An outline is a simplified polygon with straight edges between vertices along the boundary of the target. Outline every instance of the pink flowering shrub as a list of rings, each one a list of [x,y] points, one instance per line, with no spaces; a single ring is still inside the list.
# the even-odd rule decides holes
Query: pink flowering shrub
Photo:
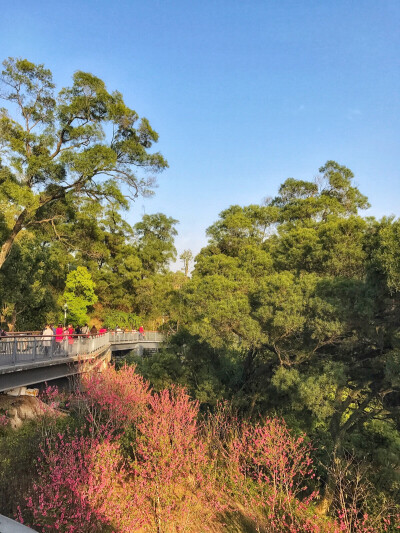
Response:
[[[33,493],[27,500],[27,508],[32,517],[32,526],[42,531],[59,531],[71,533],[90,533],[118,531],[126,533],[136,530],[148,521],[139,510],[143,508],[144,498],[130,481],[132,474],[129,468],[125,468],[118,443],[106,438],[101,442],[97,437],[74,436],[70,440],[59,434],[57,440],[45,446],[39,458],[38,479],[33,488]]]
[[[150,390],[149,384],[130,367],[125,367],[118,372],[111,366],[104,373],[85,376],[78,403],[86,408],[82,433],[52,435],[41,449],[36,480],[23,513],[35,529],[42,532],[88,533],[173,532],[205,532],[222,526],[223,516],[244,510],[259,531],[271,533],[377,533],[386,529],[377,529],[359,509],[347,509],[340,511],[337,522],[317,516],[313,508],[319,493],[314,489],[315,473],[311,457],[311,446],[304,437],[294,435],[282,419],[268,419],[256,425],[238,421],[227,405],[222,406],[204,423],[199,422],[199,403],[191,399],[184,389],[176,387],[156,393]]]
[[[57,409],[60,404],[60,394],[57,386],[53,386],[46,383],[46,387],[39,395],[39,399],[45,404],[52,409]]]
[[[311,450],[311,445],[305,441],[303,436],[296,437],[292,435],[283,420],[273,419],[266,419],[263,423],[253,426],[248,423],[242,423],[240,434],[231,444],[231,457],[241,472],[255,480],[259,486],[268,492],[270,488],[276,493],[280,500],[301,496],[308,489],[307,482],[315,476],[310,454]],[[306,500],[311,501],[315,495],[314,491]]]
[[[138,426],[139,436],[136,450],[137,458],[135,467],[136,479],[141,491],[146,497],[148,513],[153,516],[153,526],[155,531],[179,530],[180,526],[187,531],[191,531],[193,526],[196,527],[194,517],[202,516],[204,520],[209,520],[222,508],[219,502],[221,497],[215,487],[213,465],[207,454],[207,449],[199,434],[198,418],[198,402],[192,401],[184,389],[174,388],[153,395],[150,400],[149,409]]]
[[[339,524],[339,531],[347,533],[380,533],[394,530],[390,527],[392,526],[400,530],[400,525],[394,526],[393,517],[388,516],[386,517],[382,517],[379,524],[376,521],[374,517],[370,517],[367,513],[361,513],[359,509],[347,509],[342,513],[341,511],[338,518]]]
[[[102,425],[102,432],[93,430],[93,420],[88,420],[89,436],[69,438],[59,434],[55,441],[47,441],[38,460],[38,478],[27,504],[33,526],[40,531],[64,531],[69,533],[106,531],[131,532],[141,528],[145,531],[191,531],[195,516],[203,516],[205,523],[211,519],[219,508],[217,494],[214,489],[213,470],[207,455],[207,448],[200,438],[198,423],[198,403],[192,401],[184,390],[176,388],[151,395],[148,386],[141,378],[137,379],[130,369],[126,368],[117,374],[112,368],[105,373],[103,382],[99,376],[86,380],[84,394],[93,410],[99,406],[112,422],[112,426]],[[119,443],[122,433],[114,431],[118,424],[122,427],[121,419],[125,424],[136,422],[131,444],[132,454],[124,457]]]
[[[215,448],[222,449],[225,457],[222,467],[225,475],[224,484],[231,491],[233,501],[241,501],[262,531],[299,533],[338,532],[337,526],[333,523],[322,519],[316,515],[313,509],[313,503],[319,494],[311,486],[315,477],[311,456],[311,445],[301,436],[296,437],[291,433],[283,420],[267,419],[261,424],[254,426],[247,422],[239,423],[225,406],[216,413],[220,423],[221,431],[225,444],[215,446],[215,439],[212,439]]]
[[[105,424],[108,428],[123,429],[126,425],[137,421],[142,415],[151,397],[149,384],[139,375],[135,373],[135,366],[126,366],[117,372],[114,366],[110,366],[103,373],[83,374],[82,379],[83,392],[80,396],[80,400],[84,402],[87,411],[86,418],[93,426],[101,427]]]
[[[107,521],[95,510],[91,508],[90,497],[94,488],[88,484],[91,474],[94,451],[99,445],[99,440],[91,437],[77,436],[67,441],[63,435],[58,435],[56,442],[48,442],[41,450],[41,455],[38,459],[38,478],[33,487],[33,494],[27,499],[27,508],[32,514],[32,527],[38,528],[42,531],[61,531],[71,533],[89,531],[100,532]]]
[[[9,419],[7,415],[7,412],[3,414],[0,413],[0,427],[4,427],[8,425],[9,421]]]

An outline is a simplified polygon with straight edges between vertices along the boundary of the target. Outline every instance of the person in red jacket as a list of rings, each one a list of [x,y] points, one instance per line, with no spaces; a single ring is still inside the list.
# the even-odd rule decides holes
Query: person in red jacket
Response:
[[[56,352],[60,352],[61,350],[62,343],[64,338],[63,328],[62,324],[59,323],[55,331],[56,351]]]
[[[61,343],[62,342],[64,337],[63,332],[63,328],[62,324],[58,324],[58,325],[55,332],[56,337],[55,339],[57,343]]]
[[[145,332],[143,327],[142,324],[139,328],[139,337],[140,339],[144,339],[145,337]]]
[[[69,323],[68,328],[68,344],[71,345],[74,343],[74,335],[75,331],[71,323],[70,325]]]

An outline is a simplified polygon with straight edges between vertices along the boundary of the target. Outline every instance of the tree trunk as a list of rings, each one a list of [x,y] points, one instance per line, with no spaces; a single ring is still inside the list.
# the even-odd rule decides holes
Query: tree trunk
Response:
[[[334,473],[334,469],[331,467],[328,472],[325,485],[321,492],[321,499],[317,506],[316,510],[319,515],[326,516],[332,506],[334,500],[336,487],[336,477]],[[333,455],[332,464],[336,461],[338,456],[336,450],[334,450]],[[336,448],[340,450],[340,445]]]
[[[11,322],[7,323],[9,331],[12,332],[14,332],[17,318],[17,313],[15,307],[12,312]]]
[[[22,228],[24,224],[27,217],[27,211],[23,210],[19,216],[9,236],[2,246],[0,252],[0,269],[2,268],[11,250],[15,240]]]
[[[351,415],[347,418],[345,422],[342,422],[342,417],[346,410],[355,398],[349,394],[345,401],[340,401],[344,390],[341,386],[337,388],[335,401],[336,407],[335,412],[330,421],[329,432],[332,438],[333,448],[332,457],[334,462],[340,458],[343,452],[343,441],[347,433],[354,425],[367,417],[373,416],[373,410],[366,415],[365,410],[377,394],[377,390],[372,390],[367,394],[353,411]],[[318,507],[321,512],[324,507],[327,511],[333,502],[335,490],[335,482],[336,478],[333,467],[328,472],[327,481],[323,492],[321,501]]]
[[[335,397],[336,408],[329,425],[329,431],[332,441],[333,446],[332,453],[332,464],[338,456],[340,456],[342,448],[342,444],[344,433],[341,424],[342,416],[348,405],[351,398],[347,398],[346,401],[341,401],[344,388],[338,386]],[[335,477],[331,467],[328,471],[325,485],[321,492],[321,499],[316,509],[319,515],[326,515],[332,505],[335,493]]]

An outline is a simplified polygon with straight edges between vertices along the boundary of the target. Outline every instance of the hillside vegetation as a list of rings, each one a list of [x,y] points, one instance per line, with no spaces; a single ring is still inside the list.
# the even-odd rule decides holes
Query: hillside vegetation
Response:
[[[312,445],[304,434],[292,432],[281,418],[261,418],[257,421],[239,420],[228,403],[220,404],[212,414],[200,417],[198,402],[190,399],[186,391],[178,386],[156,393],[133,367],[124,367],[118,371],[111,367],[103,373],[84,377],[83,391],[68,398],[69,421],[57,417],[54,410],[61,398],[51,387],[43,399],[51,403],[52,412],[45,409],[35,428],[37,434],[35,468],[31,471],[29,486],[18,495],[18,518],[39,531],[92,532],[117,531],[121,532],[224,531],[307,532],[376,531],[395,523],[394,509],[380,517],[370,517],[353,501],[350,507],[342,506],[333,518],[321,517],[317,507],[319,499],[317,471],[312,458]],[[3,429],[5,442],[16,437],[12,430]]]

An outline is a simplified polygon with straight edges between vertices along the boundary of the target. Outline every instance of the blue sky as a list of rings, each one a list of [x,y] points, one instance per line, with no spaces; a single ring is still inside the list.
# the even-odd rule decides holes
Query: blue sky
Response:
[[[327,159],[333,159],[354,170],[356,183],[371,201],[371,215],[400,214],[399,126],[400,94],[400,2],[396,0],[302,0],[172,0],[76,1],[60,2],[19,0],[2,4],[0,23],[0,57],[21,56],[47,65],[53,72],[57,84],[67,85],[74,70],[87,70],[104,79],[109,89],[121,90],[128,105],[147,118],[160,135],[158,147],[168,160],[171,167],[161,175],[155,197],[136,201],[127,217],[132,223],[144,213],[163,212],[180,220],[177,244],[179,251],[190,247],[196,254],[206,241],[205,229],[217,219],[219,212],[232,204],[258,203],[266,196],[273,196],[286,177],[310,179]]]

